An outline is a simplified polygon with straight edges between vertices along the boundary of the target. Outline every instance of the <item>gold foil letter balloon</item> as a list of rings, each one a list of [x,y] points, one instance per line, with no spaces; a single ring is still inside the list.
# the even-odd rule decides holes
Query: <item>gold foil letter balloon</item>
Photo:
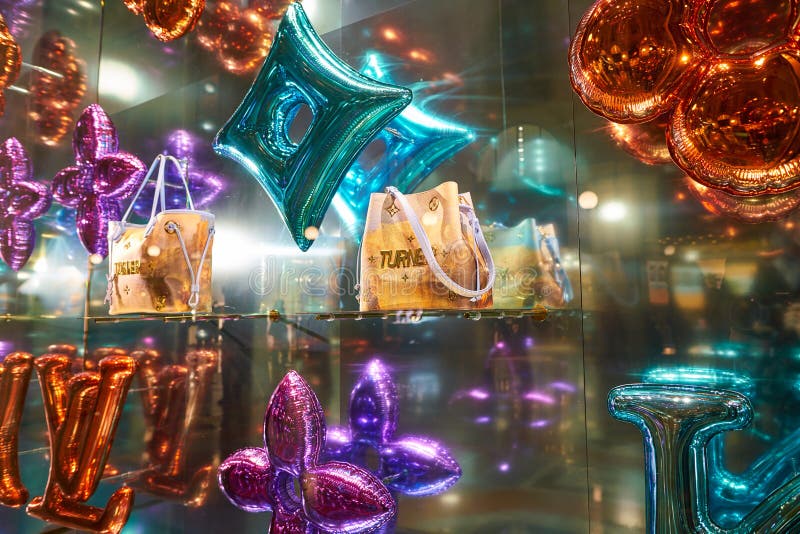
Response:
[[[125,5],[132,13],[143,16],[147,27],[156,38],[165,42],[180,38],[192,30],[197,23],[205,7],[205,0],[122,0]]]
[[[20,478],[18,459],[18,434],[23,408],[33,366],[33,357],[29,354],[17,352],[6,356],[0,365],[0,505],[12,507],[19,507],[27,502],[29,495]]]
[[[62,354],[46,354],[36,359],[35,363],[42,392],[50,440],[50,472],[44,494],[33,499],[27,508],[28,514],[46,521],[69,528],[104,533],[118,533],[126,523],[131,511],[134,496],[132,488],[124,487],[114,492],[104,509],[84,504],[94,493],[103,474],[126,396],[136,368],[135,360],[127,356],[116,355],[103,359],[99,365],[99,372],[87,372],[72,374],[70,357]]]

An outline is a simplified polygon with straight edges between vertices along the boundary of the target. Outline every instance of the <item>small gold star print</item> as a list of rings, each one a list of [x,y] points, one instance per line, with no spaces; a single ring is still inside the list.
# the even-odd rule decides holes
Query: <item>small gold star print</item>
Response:
[[[392,217],[399,212],[399,210],[395,205],[393,202],[386,210],[388,214],[389,212],[390,217]]]
[[[125,249],[130,249],[131,245],[131,242],[129,241],[127,241],[124,246]]]
[[[413,236],[408,236],[407,239],[409,243],[413,243],[415,239],[415,236],[411,235]]]
[[[126,295],[130,294],[130,290],[129,286],[126,285],[123,289]]]
[[[406,274],[405,274],[401,277],[404,282],[407,282],[409,279],[408,275]]]
[[[368,259],[368,261],[372,264],[374,264],[376,262],[377,258],[373,256],[370,256]]]

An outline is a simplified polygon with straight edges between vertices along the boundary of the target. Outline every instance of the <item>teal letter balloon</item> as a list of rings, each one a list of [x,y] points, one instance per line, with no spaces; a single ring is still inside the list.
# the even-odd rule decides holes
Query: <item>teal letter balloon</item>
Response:
[[[306,251],[312,244],[307,228],[319,226],[342,180],[362,149],[395,117],[412,101],[411,91],[405,88],[378,82],[359,73],[334,55],[315,32],[299,4],[294,2],[288,9],[278,29],[270,52],[256,79],[236,111],[213,140],[215,151],[238,162],[254,176],[272,199],[300,249]],[[308,105],[313,116],[306,134],[299,143],[294,143],[287,133],[301,105]]]
[[[734,391],[696,386],[646,384],[633,384],[614,388],[609,394],[609,411],[614,417],[636,425],[643,434],[646,484],[647,530],[649,534],[675,533],[720,534],[750,534],[756,532],[787,534],[800,532],[800,476],[796,476],[771,493],[737,524],[726,528],[712,521],[709,510],[708,465],[708,445],[710,440],[721,433],[746,427],[752,419],[752,407],[746,397]]]

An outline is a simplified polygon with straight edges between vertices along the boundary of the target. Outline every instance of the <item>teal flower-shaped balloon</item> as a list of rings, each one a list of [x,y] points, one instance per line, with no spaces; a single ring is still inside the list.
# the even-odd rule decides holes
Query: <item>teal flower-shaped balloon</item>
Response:
[[[256,79],[237,110],[219,132],[214,141],[214,150],[238,162],[252,174],[272,199],[300,249],[304,251],[310,247],[315,236],[307,229],[319,227],[336,191],[361,150],[396,116],[411,102],[412,94],[408,89],[375,81],[355,71],[335,55],[317,35],[299,4],[295,3],[289,7],[278,29],[270,52]],[[289,136],[289,131],[298,111],[306,105],[314,116],[303,138],[296,144]]]

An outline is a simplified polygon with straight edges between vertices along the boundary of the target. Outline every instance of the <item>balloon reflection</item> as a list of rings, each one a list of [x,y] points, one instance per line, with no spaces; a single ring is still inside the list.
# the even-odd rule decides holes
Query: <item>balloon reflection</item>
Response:
[[[13,271],[19,271],[27,262],[35,247],[36,233],[33,220],[45,214],[50,207],[52,199],[49,187],[34,180],[32,165],[27,152],[23,146],[17,139],[12,137],[0,144],[0,257]]]
[[[270,49],[276,28],[274,20],[282,18],[290,2],[280,1],[252,1],[249,8],[240,7],[239,3],[226,0],[221,0],[208,9],[198,25],[197,34],[198,43],[216,58],[222,67],[232,74],[241,75],[249,73],[256,69],[263,61]]]
[[[19,46],[6,25],[5,19],[0,14],[0,115],[4,113],[5,104],[4,89],[15,82],[19,74],[22,60]]]
[[[18,444],[20,423],[33,365],[33,358],[29,353],[15,352],[6,356],[0,364],[0,505],[11,507],[19,507],[27,502],[29,494],[20,477],[18,458]]]
[[[198,413],[206,401],[212,380],[217,370],[218,356],[215,351],[201,350],[188,352],[183,365],[168,365],[162,358],[159,352],[151,349],[131,353],[138,363],[137,379],[140,385],[144,416],[147,426],[147,449],[148,463],[139,480],[145,491],[164,497],[179,500],[188,506],[197,507],[205,503],[213,477],[213,464],[208,464],[191,471],[187,464],[187,449],[198,418]]]
[[[482,384],[460,390],[451,397],[449,404],[460,412],[469,424],[494,430],[499,438],[503,437],[503,444],[495,455],[494,469],[505,475],[514,473],[527,462],[518,456],[531,449],[520,442],[535,434],[556,431],[562,418],[563,410],[577,390],[576,384],[563,380],[556,380],[538,386],[534,385],[534,368],[528,350],[533,347],[533,339],[518,332],[505,336],[493,345],[484,364],[484,380]],[[520,325],[510,322],[512,332]]]
[[[73,127],[73,114],[82,101],[87,89],[86,63],[77,56],[77,47],[72,40],[61,35],[58,31],[52,30],[41,36],[36,45],[33,56],[34,64],[47,70],[36,69],[32,72],[30,84],[31,101],[28,116],[33,121],[36,138],[40,143],[51,146],[59,144]]]
[[[672,161],[667,144],[666,135],[667,119],[665,115],[652,121],[636,124],[628,124],[609,122],[607,128],[608,133],[618,146],[643,163],[650,165],[655,165],[671,163]]]
[[[647,513],[647,531],[654,534],[658,532],[738,533],[763,532],[785,533],[796,532],[800,525],[800,476],[796,476],[765,497],[761,498],[754,509],[731,526],[722,526],[711,519],[709,483],[713,478],[709,470],[708,442],[726,431],[741,429],[747,426],[752,418],[752,407],[746,397],[734,391],[695,386],[648,384],[633,384],[616,387],[609,394],[608,404],[610,413],[616,418],[634,424],[642,433],[644,440]]]
[[[331,459],[351,462],[362,467],[367,467],[367,456],[370,451],[377,451],[379,466],[371,471],[384,481],[390,491],[413,496],[429,496],[444,492],[457,482],[461,475],[461,468],[446,447],[431,438],[419,436],[409,436],[395,437],[399,414],[397,389],[388,367],[377,358],[367,363],[363,373],[351,391],[348,415],[349,426],[345,428],[330,427],[326,441],[326,453]]]
[[[171,132],[167,137],[163,153],[186,161],[188,180],[191,196],[195,207],[199,209],[207,208],[225,189],[225,183],[223,177],[202,167],[209,164],[209,158],[201,158],[202,151],[200,147],[207,147],[207,143],[198,136],[187,130],[178,129]],[[165,209],[182,209],[186,207],[186,198],[176,166],[169,165],[165,168],[166,190]],[[153,203],[153,197],[156,185],[154,181],[150,181],[134,204],[134,212],[143,217],[149,217]]]
[[[349,169],[334,198],[333,205],[350,234],[360,240],[370,194],[383,191],[387,186],[393,185],[404,193],[411,193],[433,171],[476,139],[475,133],[467,127],[446,120],[427,110],[424,98],[420,103],[414,102],[407,107],[380,132]],[[371,52],[366,55],[365,63],[360,72],[369,78],[388,84],[395,83],[391,75],[392,61],[376,52]],[[417,86],[416,93],[422,92],[434,83],[427,83],[422,86]],[[427,97],[433,101],[437,95]]]
[[[94,493],[103,474],[126,396],[136,368],[135,360],[127,356],[113,356],[103,359],[99,365],[99,371],[73,374],[70,370],[72,363],[64,354],[45,354],[35,360],[43,398],[50,443],[50,468],[48,481],[43,495],[33,499],[27,508],[28,514],[48,522],[66,527],[93,532],[118,533],[126,523],[131,511],[134,496],[132,488],[124,487],[115,491],[104,509],[84,504]]]
[[[781,219],[789,215],[800,206],[800,189],[772,195],[763,195],[742,197],[733,195],[721,190],[713,189],[686,177],[685,183],[690,192],[699,200],[704,209],[713,214],[731,217],[749,223],[756,223],[773,221]]]

